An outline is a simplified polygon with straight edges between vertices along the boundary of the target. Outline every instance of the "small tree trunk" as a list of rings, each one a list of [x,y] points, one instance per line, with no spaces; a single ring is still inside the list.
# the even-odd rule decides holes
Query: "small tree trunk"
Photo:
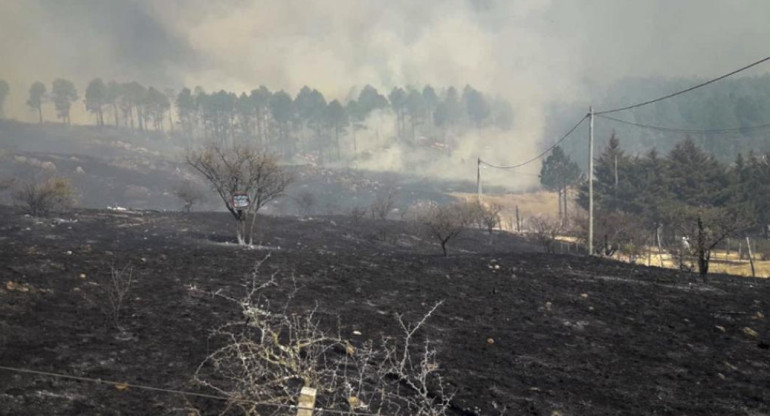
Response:
[[[710,250],[706,248],[705,234],[704,232],[702,219],[699,217],[697,218],[698,234],[697,246],[698,256],[698,262],[699,274],[704,277],[708,272],[710,256]]]
[[[569,225],[568,206],[568,187],[564,185],[563,192],[563,198],[564,202],[563,203],[564,225],[567,226]]]
[[[38,111],[39,119],[39,123],[41,124],[43,123],[42,106],[40,105],[37,107]]]
[[[448,256],[447,252],[447,248],[446,247],[447,242],[446,240],[442,240],[441,242],[441,246],[443,253],[444,257],[446,257]]]

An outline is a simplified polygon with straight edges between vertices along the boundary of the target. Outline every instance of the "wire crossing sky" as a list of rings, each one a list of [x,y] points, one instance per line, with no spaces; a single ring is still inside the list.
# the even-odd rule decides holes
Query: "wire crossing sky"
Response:
[[[566,133],[558,140],[554,144],[550,146],[545,150],[536,156],[528,160],[518,164],[512,165],[498,165],[489,163],[479,159],[479,163],[493,168],[502,169],[513,169],[517,168],[522,167],[538,160],[544,156],[568,138],[588,117],[587,115],[582,118]]]
[[[674,97],[700,88],[721,80],[744,71],[761,64],[770,61],[770,56],[769,56],[760,60],[723,75],[695,85],[689,88],[682,90],[654,99],[627,106],[614,109],[595,112],[594,115],[598,116],[627,110],[644,106],[669,99]]]

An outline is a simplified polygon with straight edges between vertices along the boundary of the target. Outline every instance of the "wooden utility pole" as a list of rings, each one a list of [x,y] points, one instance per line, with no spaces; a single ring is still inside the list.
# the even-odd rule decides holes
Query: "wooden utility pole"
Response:
[[[515,208],[516,218],[516,231],[520,233],[521,231],[521,224],[519,211],[519,207],[517,204]]]
[[[480,172],[481,162],[480,158],[477,158],[477,196],[479,205],[481,205],[482,200],[481,202],[482,189]]]
[[[315,388],[303,387],[301,390],[296,416],[312,416],[313,414],[316,398],[317,391]]]
[[[590,256],[594,254],[593,242],[594,232],[594,208],[593,187],[594,171],[593,140],[594,115],[592,107],[589,107],[589,157],[588,164],[589,196],[589,213],[588,236],[588,250]]]
[[[750,237],[746,236],[747,247],[748,255],[751,267],[752,277],[755,278],[756,276],[755,272],[755,268],[753,260],[753,254],[751,248]]]

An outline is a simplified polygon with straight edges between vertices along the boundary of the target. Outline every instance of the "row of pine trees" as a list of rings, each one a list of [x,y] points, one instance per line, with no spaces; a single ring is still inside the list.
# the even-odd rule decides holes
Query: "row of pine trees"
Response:
[[[394,87],[387,95],[368,85],[343,100],[326,98],[319,90],[305,86],[293,97],[283,90],[273,92],[264,86],[238,94],[224,90],[208,93],[199,86],[194,89],[184,88],[178,92],[168,89],[160,90],[134,82],[120,83],[96,78],[87,85],[83,99],[86,109],[93,117],[96,125],[122,127],[138,131],[168,131],[186,137],[225,142],[244,139],[253,140],[287,157],[302,153],[315,153],[330,159],[340,158],[344,142],[349,151],[357,152],[357,135],[366,130],[371,134],[380,135],[368,120],[374,114],[380,115],[378,122],[386,120],[393,123],[394,137],[413,144],[422,137],[435,141],[446,141],[447,135],[458,136],[469,130],[491,128],[510,130],[513,124],[513,109],[507,101],[488,96],[468,85],[460,91],[453,87],[437,90],[427,84],[423,89]],[[43,122],[43,105],[52,102],[58,119],[70,124],[70,109],[80,98],[75,85],[66,79],[55,79],[49,92],[45,84],[36,81],[30,88],[27,105],[38,114],[39,122]],[[0,83],[0,104],[8,93],[7,83]]]

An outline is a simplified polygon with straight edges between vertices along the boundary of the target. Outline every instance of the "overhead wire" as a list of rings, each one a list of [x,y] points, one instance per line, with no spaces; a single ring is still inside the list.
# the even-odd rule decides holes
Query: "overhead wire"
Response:
[[[479,159],[479,164],[498,169],[513,169],[521,167],[529,164],[540,159],[568,138],[589,116],[585,115],[570,129],[559,139],[552,145],[542,152],[528,160],[514,165],[498,165],[487,162]]]
[[[729,133],[763,129],[770,128],[770,124],[755,125],[755,126],[740,127],[717,129],[687,129],[658,126],[624,120],[604,115],[595,115],[598,117],[620,123],[648,129],[668,132],[700,134],[710,134]]]
[[[233,401],[233,399],[225,396],[193,392],[163,388],[131,383],[114,381],[97,378],[78,376],[60,373],[5,366],[0,366],[0,370],[4,370],[19,373],[30,374],[62,379],[67,379],[98,384],[110,385],[120,389],[133,389],[175,394],[186,396],[225,401]],[[348,410],[340,410],[315,407],[314,412],[345,415],[364,416],[372,416],[372,413]],[[300,406],[287,404],[271,402],[261,402],[246,400],[235,400],[240,403],[246,403],[261,406],[296,410]]]
[[[770,60],[770,56],[762,59],[728,73],[693,86],[658,98],[623,107],[602,111],[594,112],[594,115],[603,115],[627,110],[644,106],[650,104],[668,99],[694,90],[721,80],[754,67]]]

